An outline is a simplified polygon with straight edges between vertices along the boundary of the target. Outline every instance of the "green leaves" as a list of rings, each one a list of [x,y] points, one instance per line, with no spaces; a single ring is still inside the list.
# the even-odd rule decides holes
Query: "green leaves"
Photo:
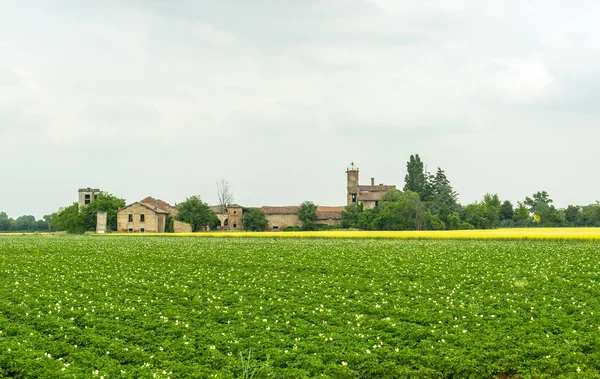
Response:
[[[502,376],[546,378],[566,376],[600,376],[600,264],[597,257],[600,242],[391,240],[361,239],[286,239],[78,237],[0,237],[0,373],[14,377],[165,377],[278,378],[330,376],[336,378],[457,377],[485,377]]]

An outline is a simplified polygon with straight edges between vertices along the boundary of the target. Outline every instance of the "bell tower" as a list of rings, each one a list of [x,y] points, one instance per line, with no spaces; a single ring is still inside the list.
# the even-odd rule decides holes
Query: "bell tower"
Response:
[[[358,199],[359,185],[359,168],[352,163],[347,168],[346,172],[347,176],[347,206],[353,203],[357,203]]]

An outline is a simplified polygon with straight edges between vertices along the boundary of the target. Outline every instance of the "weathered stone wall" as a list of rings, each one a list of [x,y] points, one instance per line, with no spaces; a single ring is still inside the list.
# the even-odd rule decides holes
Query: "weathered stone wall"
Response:
[[[151,210],[139,204],[134,204],[117,212],[117,231],[123,233],[128,233],[130,228],[135,233],[140,232],[143,227],[144,232],[164,232],[165,218],[165,214],[158,214]],[[145,219],[143,223],[140,220],[140,214],[144,214]],[[133,214],[133,222],[129,222],[129,214]]]
[[[242,230],[244,229],[242,221],[243,212],[243,208],[239,207],[230,207],[227,209],[228,219],[228,230]]]
[[[190,224],[175,220],[173,220],[173,229],[174,233],[191,233],[193,229],[192,230],[192,225]]]
[[[97,215],[96,233],[107,233],[107,212],[98,212]]]
[[[300,226],[301,224],[297,214],[273,214],[269,215],[265,215],[265,217],[268,222],[268,229],[273,230],[273,226],[278,226],[278,230],[282,230],[288,226]]]

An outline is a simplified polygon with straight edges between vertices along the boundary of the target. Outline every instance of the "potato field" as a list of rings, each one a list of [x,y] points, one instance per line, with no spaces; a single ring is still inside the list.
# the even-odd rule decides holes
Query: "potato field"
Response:
[[[84,237],[48,236],[0,236],[0,378],[251,378],[413,378],[515,378],[600,377],[600,241],[472,240],[433,240],[284,238]]]

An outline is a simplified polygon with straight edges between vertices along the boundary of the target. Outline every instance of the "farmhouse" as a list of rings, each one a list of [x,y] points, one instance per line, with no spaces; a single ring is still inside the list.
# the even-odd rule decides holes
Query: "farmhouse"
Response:
[[[298,216],[299,206],[264,206],[259,208],[264,212],[268,225],[268,230],[282,230],[289,226],[296,227],[302,226]],[[224,230],[243,230],[244,228],[242,221],[243,213],[251,209],[236,204],[228,206],[224,213],[222,206],[213,206],[210,208],[214,211],[221,222],[220,228]],[[341,214],[345,207],[343,206],[317,206],[317,223],[332,225],[337,225],[341,219]]]
[[[148,197],[138,202],[136,202],[118,210],[117,215],[117,231],[123,233],[127,232],[132,233],[141,233],[148,232],[161,233],[165,232],[168,218],[173,221],[173,230],[176,232],[192,232],[191,225],[173,219],[177,214],[177,208],[161,200],[152,197]]]
[[[363,204],[364,209],[372,209],[376,207],[383,196],[387,191],[396,189],[396,185],[385,185],[383,184],[375,185],[375,179],[371,177],[371,181],[370,185],[359,185],[359,169],[353,163],[346,169],[347,179],[347,206],[354,203],[359,204]]]

